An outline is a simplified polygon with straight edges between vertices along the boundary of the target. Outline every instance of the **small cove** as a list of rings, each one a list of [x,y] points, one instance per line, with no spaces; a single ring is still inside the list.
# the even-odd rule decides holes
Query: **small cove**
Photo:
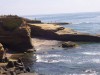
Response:
[[[79,43],[80,46],[75,48],[68,48],[64,49],[60,47],[56,46],[58,45],[56,41],[53,41],[53,42],[49,40],[50,41],[41,40],[42,43],[41,44],[37,44],[41,41],[37,40],[39,42],[36,42],[37,45],[35,46],[37,50],[35,54],[29,55],[32,56],[27,58],[30,59],[32,64],[29,65],[33,71],[41,75],[100,75],[100,43]],[[73,24],[69,25],[62,25],[65,27],[71,28],[78,31],[91,34],[100,34],[100,13],[83,13],[79,14],[80,13],[76,14],[66,14],[50,15],[36,16],[32,16],[26,17],[32,19],[36,18],[42,20],[44,22],[54,22],[52,21],[61,22],[70,22]],[[35,63],[33,60],[35,56],[36,60]],[[33,41],[34,43],[34,39],[33,37]],[[26,63],[28,63],[27,60]],[[46,43],[48,44],[45,44]]]

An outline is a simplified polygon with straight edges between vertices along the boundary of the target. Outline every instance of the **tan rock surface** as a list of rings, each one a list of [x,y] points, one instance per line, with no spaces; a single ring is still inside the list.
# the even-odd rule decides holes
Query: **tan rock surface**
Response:
[[[51,24],[31,24],[31,25],[40,27],[41,29],[45,30],[56,31],[54,32],[60,35],[63,34],[72,34],[77,33],[78,34],[80,33],[69,28],[65,28],[59,25]]]
[[[65,28],[61,26],[53,24],[31,24],[29,25],[31,28],[31,32],[32,30],[31,35],[32,37],[36,37],[35,36],[40,38],[41,37],[45,39],[50,39],[64,41],[75,41],[82,42],[80,41],[85,42],[100,42],[100,36],[96,35],[91,35],[87,33],[84,33],[78,32],[74,30],[69,28]]]

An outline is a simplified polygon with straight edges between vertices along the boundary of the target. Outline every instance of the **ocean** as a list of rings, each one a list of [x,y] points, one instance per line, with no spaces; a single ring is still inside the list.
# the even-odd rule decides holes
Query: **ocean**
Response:
[[[43,49],[40,49],[42,50],[36,52],[36,54],[35,54],[37,59],[36,62],[30,65],[32,70],[37,73],[41,75],[100,75],[100,43],[86,43],[82,42],[84,43],[79,43],[79,47],[73,48],[69,48],[65,49],[61,48],[57,48],[45,50],[46,53],[42,53]],[[87,13],[78,13],[64,14],[60,14],[44,15],[38,15],[24,16],[25,18],[41,20],[43,22],[49,23],[56,22],[68,22],[72,24],[67,25],[61,25],[64,27],[73,29],[80,32],[92,34],[100,34],[100,14],[99,12],[95,12],[89,13],[89,12]],[[31,61],[33,59],[32,57]],[[33,56],[34,58],[34,55]]]

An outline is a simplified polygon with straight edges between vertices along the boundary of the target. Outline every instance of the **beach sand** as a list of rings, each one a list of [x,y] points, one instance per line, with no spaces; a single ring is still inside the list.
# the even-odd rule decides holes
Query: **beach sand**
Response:
[[[32,42],[36,50],[36,51],[43,50],[43,49],[46,50],[51,49],[55,47],[57,47],[61,45],[61,41],[53,40],[40,39],[36,38],[32,38]]]

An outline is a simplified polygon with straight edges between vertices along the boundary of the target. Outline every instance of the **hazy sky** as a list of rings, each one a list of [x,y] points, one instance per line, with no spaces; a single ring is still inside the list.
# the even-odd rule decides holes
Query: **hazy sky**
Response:
[[[79,12],[93,12],[100,11],[100,0],[0,0],[0,14],[12,14],[23,15],[27,15],[42,14],[48,14],[63,13],[72,13],[76,12],[74,13]]]

